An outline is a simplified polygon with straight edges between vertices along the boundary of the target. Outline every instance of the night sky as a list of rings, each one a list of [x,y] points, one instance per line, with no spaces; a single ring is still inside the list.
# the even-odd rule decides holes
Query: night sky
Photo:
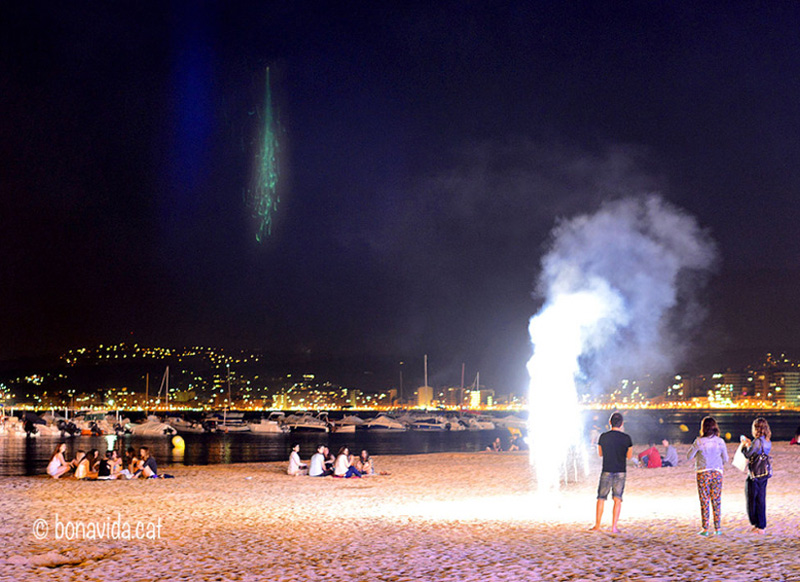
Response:
[[[733,362],[733,354],[785,349],[800,357],[800,236],[800,4],[793,2],[690,3],[682,2],[458,2],[6,2],[0,21],[0,359],[51,353],[73,347],[123,341],[162,345],[210,345],[318,355],[379,355],[408,360],[429,353],[433,379],[457,384],[464,361],[469,379],[479,369],[484,383],[503,392],[524,381],[528,356],[527,321],[542,304],[532,293],[550,231],[559,219],[596,210],[603,200],[655,191],[696,217],[717,242],[720,260],[704,295],[709,315],[695,351],[697,361]],[[264,111],[267,66],[280,128],[280,198],[271,235],[259,244],[246,195],[252,180]]]

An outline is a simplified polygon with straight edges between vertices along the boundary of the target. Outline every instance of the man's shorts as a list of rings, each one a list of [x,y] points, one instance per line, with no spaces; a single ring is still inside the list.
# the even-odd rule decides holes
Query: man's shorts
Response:
[[[606,500],[610,491],[612,492],[612,497],[617,498],[621,500],[624,492],[626,477],[626,472],[619,472],[615,473],[609,472],[601,472],[598,489],[597,499]]]

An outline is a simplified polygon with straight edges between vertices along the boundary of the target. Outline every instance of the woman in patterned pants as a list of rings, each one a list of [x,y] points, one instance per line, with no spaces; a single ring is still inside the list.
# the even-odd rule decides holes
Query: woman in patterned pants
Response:
[[[701,422],[700,435],[696,438],[687,455],[688,459],[695,459],[697,485],[700,500],[702,527],[700,535],[707,536],[713,533],[717,535],[721,534],[721,501],[723,464],[728,462],[728,456],[726,444],[719,436],[719,429],[715,420],[708,415]],[[709,530],[709,505],[714,510],[714,530]]]

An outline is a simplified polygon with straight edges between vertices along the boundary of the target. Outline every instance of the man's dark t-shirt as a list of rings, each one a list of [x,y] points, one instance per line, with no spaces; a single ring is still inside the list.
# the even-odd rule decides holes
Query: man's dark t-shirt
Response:
[[[627,456],[628,449],[632,446],[632,441],[629,435],[621,431],[610,430],[602,434],[599,438],[598,444],[601,448],[602,452],[602,471],[616,473],[626,472]]]
[[[156,462],[154,457],[151,456],[147,458],[142,467],[143,471],[145,467],[149,467],[153,474],[157,474],[157,467]]]

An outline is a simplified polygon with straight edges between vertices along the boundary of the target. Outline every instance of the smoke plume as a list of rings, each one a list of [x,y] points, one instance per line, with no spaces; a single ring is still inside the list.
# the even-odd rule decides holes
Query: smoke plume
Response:
[[[614,296],[618,306],[613,313],[586,329],[581,358],[581,383],[596,394],[618,383],[622,376],[654,375],[673,371],[691,347],[692,332],[701,323],[705,313],[699,296],[716,258],[715,243],[694,218],[656,195],[627,198],[604,204],[596,213],[577,217],[563,222],[554,229],[551,248],[544,258],[537,291],[545,300],[545,307],[561,295],[595,291],[599,285],[606,286],[605,293]]]
[[[715,244],[693,218],[654,194],[646,197],[626,198],[604,204],[596,213],[577,217],[561,223],[553,230],[552,247],[543,259],[538,291],[544,299],[543,307],[528,325],[534,352],[529,362],[532,452],[540,490],[557,489],[559,481],[568,477],[570,463],[577,474],[578,458],[586,465],[577,405],[579,392],[590,390],[598,392],[619,382],[623,375],[658,374],[674,370],[675,362],[690,347],[691,329],[699,323],[703,314],[697,294],[715,260]],[[558,433],[556,448],[545,444]]]

